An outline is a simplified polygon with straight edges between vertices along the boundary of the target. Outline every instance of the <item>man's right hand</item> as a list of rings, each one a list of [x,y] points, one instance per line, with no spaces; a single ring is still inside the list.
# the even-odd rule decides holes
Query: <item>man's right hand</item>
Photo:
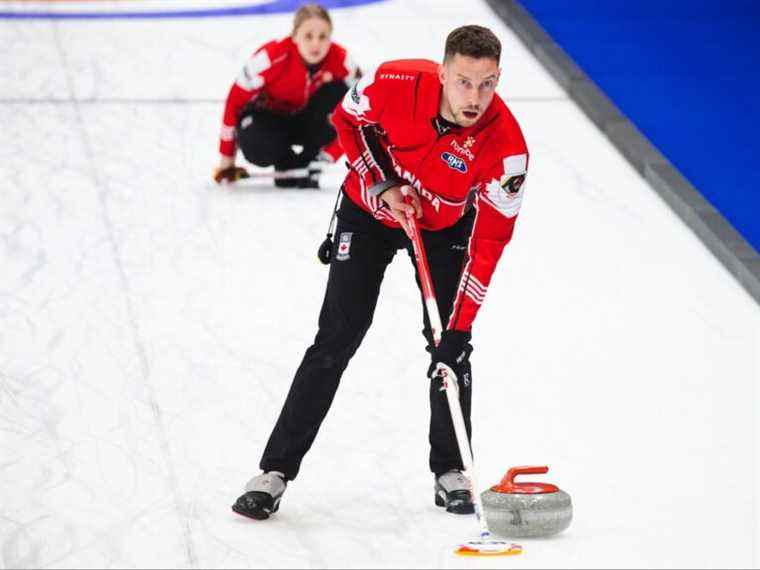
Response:
[[[411,231],[407,219],[407,215],[413,215],[419,220],[422,216],[422,208],[419,197],[415,189],[407,184],[403,186],[394,186],[383,192],[380,197],[389,207],[391,213],[411,240]]]

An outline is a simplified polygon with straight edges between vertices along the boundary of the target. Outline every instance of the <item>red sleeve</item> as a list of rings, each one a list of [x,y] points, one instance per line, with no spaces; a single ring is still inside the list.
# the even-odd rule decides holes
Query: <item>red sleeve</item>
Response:
[[[353,86],[354,82],[361,77],[361,73],[355,61],[344,47],[334,41],[331,46],[332,53],[330,59],[330,70],[336,79],[343,80],[349,87]]]
[[[382,145],[382,130],[379,124],[382,118],[391,93],[387,81],[376,81],[379,69],[366,75],[347,92],[341,104],[336,108],[332,120],[338,134],[338,138],[352,170],[356,171],[370,195],[376,196],[386,189],[398,183],[390,158]]]
[[[274,41],[257,50],[245,64],[228,94],[224,111],[222,128],[221,128],[219,149],[221,154],[225,156],[234,157],[236,151],[235,130],[238,118],[244,106],[249,102],[255,99],[262,90],[274,72],[272,60]]]
[[[468,249],[468,258],[461,276],[457,295],[448,325],[449,329],[464,331],[470,331],[478,311],[485,298],[493,273],[505,247],[511,239],[523,197],[528,163],[528,155],[523,146],[523,152],[502,157],[485,171],[478,185],[478,191],[475,204],[477,211]]]

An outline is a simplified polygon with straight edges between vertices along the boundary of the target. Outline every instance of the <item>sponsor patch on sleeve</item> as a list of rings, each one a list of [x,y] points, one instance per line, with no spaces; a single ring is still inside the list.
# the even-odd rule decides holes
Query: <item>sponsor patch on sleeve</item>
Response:
[[[527,170],[527,154],[520,154],[518,155],[513,155],[506,157],[503,161],[504,175],[510,176],[514,175],[525,174]]]
[[[489,202],[508,218],[515,217],[519,212],[523,198],[526,181],[527,159],[527,154],[506,156],[503,161],[503,173],[499,180],[493,179],[486,186],[486,194]]]
[[[508,194],[514,194],[519,193],[525,181],[526,175],[521,173],[520,175],[508,176],[506,175],[502,178],[501,185],[504,191]]]

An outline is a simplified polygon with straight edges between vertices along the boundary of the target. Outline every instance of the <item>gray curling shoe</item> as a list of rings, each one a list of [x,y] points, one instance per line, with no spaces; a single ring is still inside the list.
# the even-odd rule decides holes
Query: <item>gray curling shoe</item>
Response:
[[[474,513],[474,506],[472,500],[470,481],[458,470],[451,470],[435,478],[435,504],[441,507],[445,507],[447,512],[458,514],[470,514]]]
[[[278,511],[280,502],[286,488],[287,483],[282,473],[274,471],[260,474],[251,479],[245,487],[245,492],[232,507],[233,511],[241,515],[258,520],[263,520]]]

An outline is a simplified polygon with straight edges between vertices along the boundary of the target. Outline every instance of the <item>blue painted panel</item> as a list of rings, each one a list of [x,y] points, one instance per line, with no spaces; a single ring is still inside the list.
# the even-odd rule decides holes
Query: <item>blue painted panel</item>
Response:
[[[760,252],[760,191],[758,130],[760,126],[760,114],[757,98],[760,91],[760,2],[752,1],[677,0],[668,2],[649,0],[624,1],[576,0],[570,3],[550,0],[520,0],[525,7],[556,41],[660,150],[756,249]]]

